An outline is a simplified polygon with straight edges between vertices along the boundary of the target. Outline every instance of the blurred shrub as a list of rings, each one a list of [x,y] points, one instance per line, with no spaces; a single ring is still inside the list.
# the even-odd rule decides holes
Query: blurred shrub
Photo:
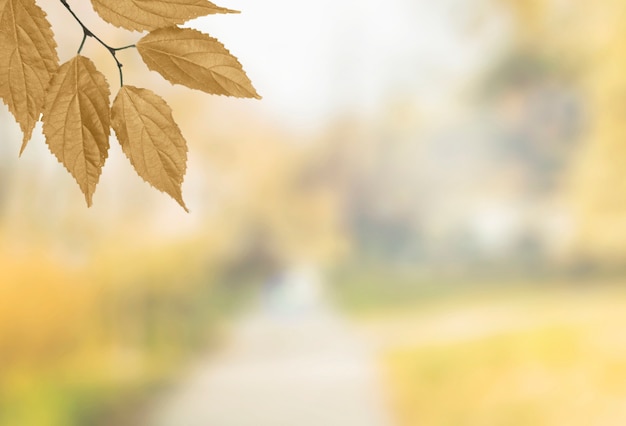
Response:
[[[133,415],[141,400],[171,379],[183,361],[216,340],[221,318],[236,305],[241,294],[220,283],[219,270],[206,250],[197,241],[134,251],[120,247],[103,250],[87,265],[73,267],[43,251],[17,254],[4,251],[0,257],[0,268],[3,272],[3,284],[0,288],[0,424],[29,426],[98,424],[116,418],[121,422]]]

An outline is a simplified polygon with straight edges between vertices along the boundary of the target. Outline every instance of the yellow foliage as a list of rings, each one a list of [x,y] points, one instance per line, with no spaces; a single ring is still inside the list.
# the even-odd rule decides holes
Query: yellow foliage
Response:
[[[36,4],[34,0],[5,0],[0,2],[0,71],[0,96],[8,106],[19,124],[24,134],[22,146],[22,151],[31,136],[44,104],[44,96],[47,84],[58,65],[58,59],[56,51],[56,44],[52,36],[52,31],[44,13]]]
[[[580,92],[584,97],[586,118],[584,139],[571,168],[567,192],[575,219],[577,234],[572,250],[574,254],[619,262],[623,261],[626,243],[626,169],[623,165],[626,154],[626,127],[624,123],[625,106],[622,95],[626,89],[626,52],[624,42],[626,34],[626,6],[623,1],[603,0],[595,2],[563,2],[555,0],[501,0],[509,6],[517,20],[518,43],[526,47],[549,55],[562,61],[566,58],[577,68],[576,83]]]
[[[88,28],[65,0],[60,0],[70,16],[78,23],[83,33],[77,57],[59,67],[53,32],[44,12],[33,0],[0,0],[0,53],[5,59],[0,65],[0,94],[24,132],[23,151],[41,115],[46,141],[52,152],[76,180],[90,207],[109,147],[111,105],[109,84],[93,62],[81,55],[86,39],[93,38],[109,52],[118,68],[121,91],[117,99],[114,124],[125,152],[140,176],[154,187],[171,195],[185,210],[181,187],[186,167],[186,144],[165,102],[157,95],[134,87],[124,88],[122,65],[116,54],[120,51],[136,47],[144,62],[171,82],[209,93],[244,98],[260,98],[238,60],[216,39],[198,31],[177,26],[191,19],[210,14],[236,12],[215,5],[207,0],[172,0],[159,2],[140,0],[110,2],[91,0],[95,10],[106,22],[131,30],[151,31],[135,44],[119,47],[110,46]],[[124,99],[141,106],[136,108],[121,108]],[[156,118],[158,122],[147,124]]]
[[[24,255],[14,255],[0,250],[0,270],[2,270],[2,286],[0,286],[0,352],[5,371],[11,371],[15,364],[51,364],[71,351],[82,341],[85,330],[89,327],[89,320],[92,309],[92,287],[84,284],[83,271],[77,270],[72,271],[60,266],[42,252],[35,252]]]
[[[147,182],[156,188],[170,195],[187,211],[185,204],[182,198],[181,186],[186,169],[187,153],[187,145],[177,125],[173,120],[171,110],[164,100],[150,90],[142,89],[127,85],[121,88],[113,103],[111,114],[112,125],[124,152],[139,175]]]
[[[130,30],[143,31],[181,24],[191,19],[211,14],[224,13],[238,13],[218,6],[206,0],[171,0],[166,2],[147,0],[119,0],[115,1],[91,0],[93,6],[97,13],[106,21],[116,26]]]
[[[79,55],[61,66],[52,78],[46,96],[46,101],[43,113],[43,130],[49,149],[72,175],[76,180],[85,196],[88,205],[92,205],[92,198],[108,153],[109,145],[110,123],[109,102],[110,90],[105,78],[95,67],[92,61],[85,57]]]
[[[180,84],[212,94],[224,95],[245,98],[260,98],[238,61],[218,40],[193,29],[173,27],[168,27],[153,31],[141,39],[137,44],[137,49],[147,66],[152,70],[156,71],[173,84]]]
[[[583,297],[575,292],[562,292],[520,295],[508,300],[490,300],[483,304],[466,300],[459,306],[458,302],[429,307],[382,328],[384,335],[380,337],[390,342],[382,359],[386,380],[390,390],[391,402],[401,426],[427,425],[432,426],[448,425],[467,426],[489,425],[550,426],[559,425],[580,426],[592,424],[618,426],[626,422],[626,413],[623,402],[626,397],[626,344],[622,331],[626,321],[623,289],[596,289]]]

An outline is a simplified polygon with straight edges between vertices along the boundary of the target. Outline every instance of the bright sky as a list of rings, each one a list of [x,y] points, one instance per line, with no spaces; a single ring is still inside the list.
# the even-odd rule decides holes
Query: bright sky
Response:
[[[497,35],[503,28],[492,22],[470,38],[464,29],[472,18],[472,1],[450,0],[388,0],[384,2],[369,0],[319,0],[315,2],[296,2],[292,0],[266,0],[262,1],[224,0],[219,5],[240,10],[240,15],[209,16],[194,22],[194,26],[220,39],[241,61],[260,93],[264,96],[263,105],[295,126],[316,125],[342,110],[349,109],[367,113],[375,112],[382,102],[391,97],[416,97],[422,105],[435,107],[446,100],[453,91],[486,62],[487,52],[496,47],[502,37]]]

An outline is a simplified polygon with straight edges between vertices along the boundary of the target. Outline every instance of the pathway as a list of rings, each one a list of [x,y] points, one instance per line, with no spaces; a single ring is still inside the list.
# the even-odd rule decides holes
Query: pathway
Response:
[[[292,296],[286,297],[283,290],[279,303],[270,308],[259,309],[235,325],[231,341],[219,353],[211,355],[184,380],[158,403],[149,416],[149,426],[389,426],[390,422],[372,348],[365,339],[344,320],[313,299],[311,292],[293,291],[298,286],[290,281],[287,287],[281,285],[282,290],[290,289]]]

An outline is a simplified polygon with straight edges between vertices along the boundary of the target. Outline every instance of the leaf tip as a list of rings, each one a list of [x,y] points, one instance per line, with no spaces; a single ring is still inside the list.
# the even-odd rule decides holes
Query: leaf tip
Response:
[[[190,212],[183,199],[182,192],[180,186],[179,186],[177,191],[172,192],[168,191],[163,191],[165,192],[169,195],[184,209],[186,213],[190,213]]]
[[[33,123],[33,127],[29,128],[23,129],[23,139],[18,156],[18,157],[22,157],[21,156],[30,140],[32,136],[33,128],[34,128],[34,124]]]
[[[184,201],[182,197],[182,195],[180,192],[174,196],[174,194],[168,193],[185,211],[186,213],[190,213],[190,212]]]
[[[24,139],[20,148],[20,150],[18,156],[18,157],[22,158],[21,157],[28,143],[28,140],[26,139]]]

